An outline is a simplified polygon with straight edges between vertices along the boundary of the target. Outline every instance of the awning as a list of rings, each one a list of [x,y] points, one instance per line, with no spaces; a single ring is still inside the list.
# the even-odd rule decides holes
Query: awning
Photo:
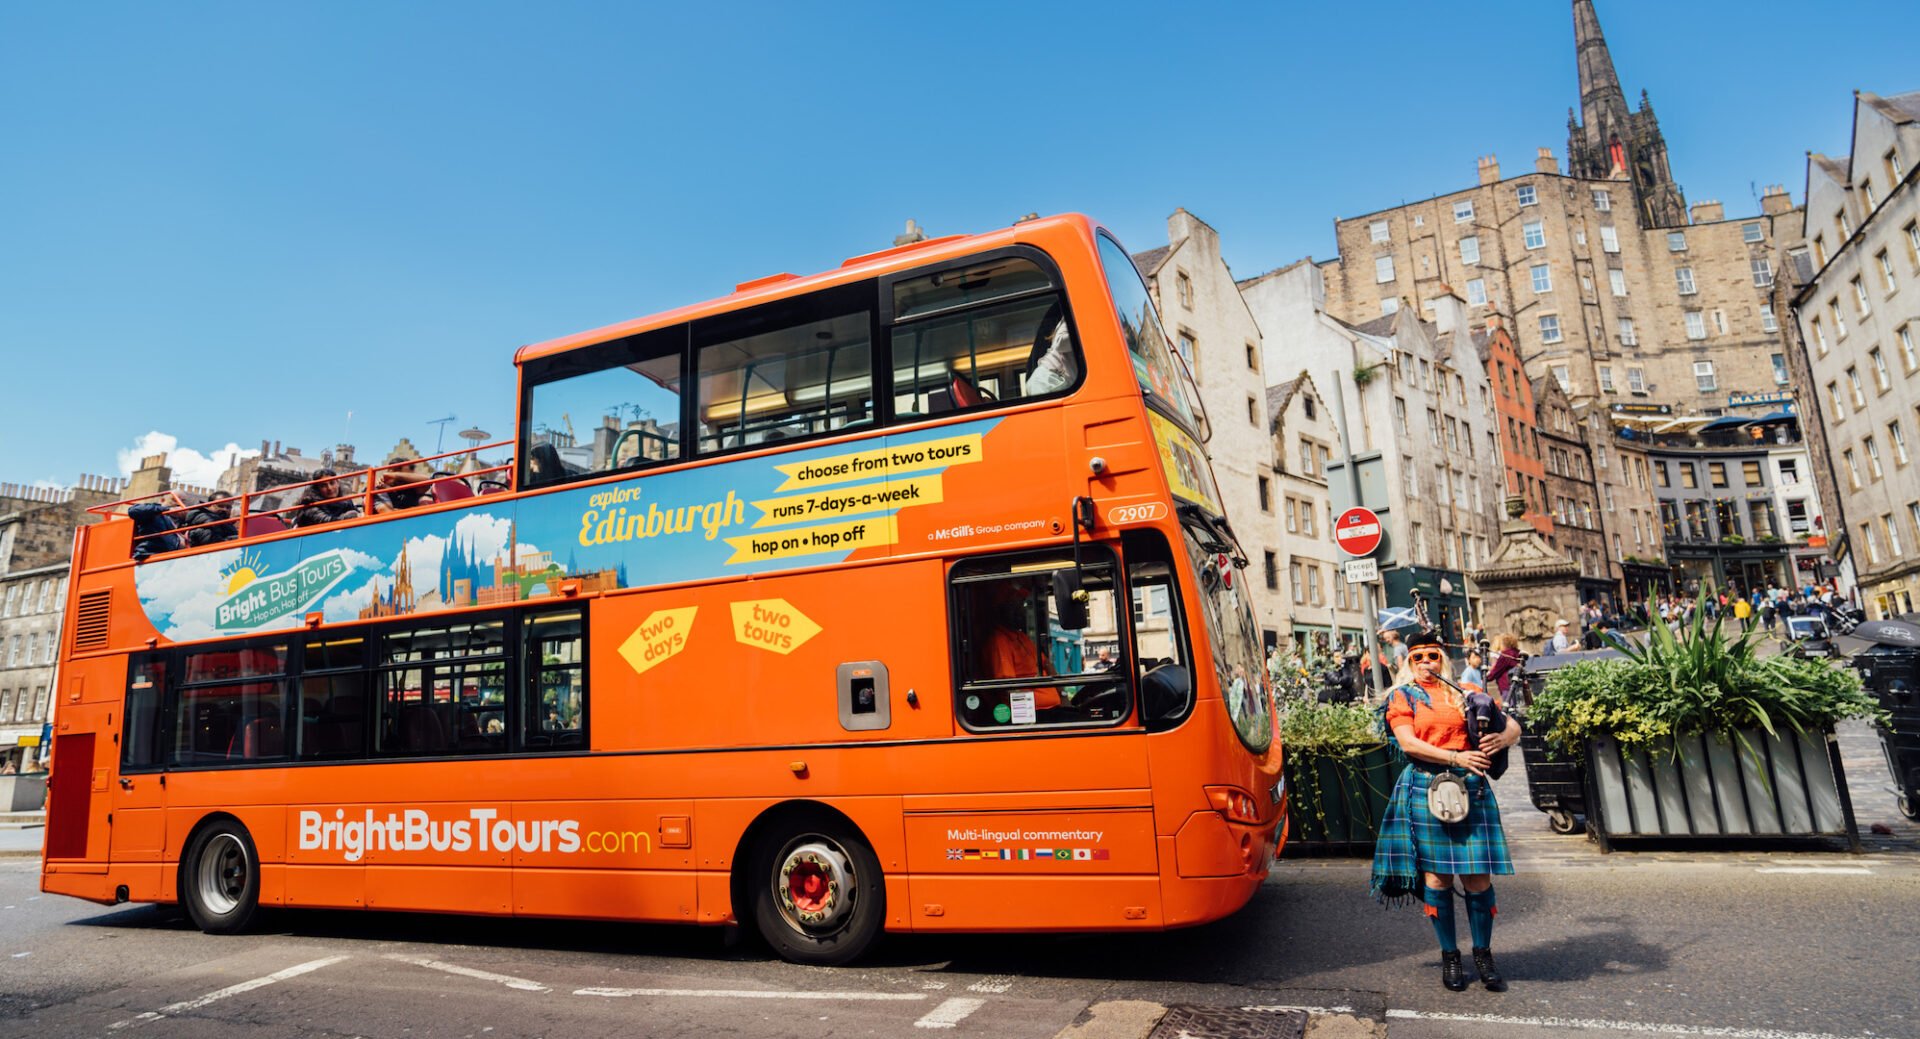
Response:
[[[1756,423],[1762,423],[1793,420],[1797,421],[1800,417],[1792,412],[1783,410],[1771,413],[1756,419],[1750,420]]]
[[[1716,421],[1716,416],[1699,415],[1674,418],[1657,427],[1653,431],[1657,433],[1682,432],[1695,432],[1708,424]]]
[[[1701,427],[1702,431],[1712,430],[1743,426],[1758,420],[1735,416],[1726,416],[1714,420]]]

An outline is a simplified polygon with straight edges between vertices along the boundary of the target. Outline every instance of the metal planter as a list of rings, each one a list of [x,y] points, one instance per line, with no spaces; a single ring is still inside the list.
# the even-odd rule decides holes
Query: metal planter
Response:
[[[1284,854],[1371,855],[1393,787],[1406,760],[1394,744],[1388,743],[1352,757],[1291,753],[1285,758],[1289,829]]]
[[[1588,826],[1604,852],[1613,840],[1647,838],[1724,843],[1730,841],[1841,838],[1856,852],[1860,842],[1832,730],[1816,733],[1785,731],[1776,736],[1757,729],[1731,734],[1694,735],[1630,750],[1610,737],[1597,737],[1587,744]]]

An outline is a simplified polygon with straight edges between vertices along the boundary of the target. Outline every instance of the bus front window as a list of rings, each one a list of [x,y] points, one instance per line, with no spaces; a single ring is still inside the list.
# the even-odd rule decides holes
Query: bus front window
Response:
[[[1235,551],[1215,527],[1199,516],[1197,507],[1183,504],[1183,539],[1197,584],[1203,622],[1222,696],[1236,732],[1243,744],[1256,753],[1265,753],[1272,741],[1272,699],[1261,654],[1259,636],[1244,584],[1234,562]]]
[[[1170,352],[1166,335],[1139,271],[1123,248],[1107,235],[1098,236],[1099,253],[1132,363],[1137,382],[1150,401],[1159,403],[1189,430],[1196,430],[1195,409],[1190,404]]]
[[[681,355],[686,329],[679,327],[624,338],[557,357],[528,368],[523,488],[542,486],[589,474],[678,459],[681,455],[680,420]]]

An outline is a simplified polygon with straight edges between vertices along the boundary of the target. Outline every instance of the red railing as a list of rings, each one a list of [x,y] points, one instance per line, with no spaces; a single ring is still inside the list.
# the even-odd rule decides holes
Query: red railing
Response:
[[[437,470],[433,464],[513,445],[509,440],[423,458],[406,460],[326,477],[189,504],[172,490],[95,506],[86,511],[103,516],[124,515],[130,507],[151,502],[169,506],[160,513],[175,525],[169,529],[135,535],[135,558],[141,558],[140,543],[173,538],[185,540],[192,531],[228,528],[231,532],[216,543],[250,540],[291,529],[307,529],[371,515],[390,513],[510,490],[513,484],[513,461],[456,474],[448,466]],[[340,515],[315,522],[299,523],[299,516],[310,509],[346,504]],[[184,522],[188,514],[205,509],[226,514],[191,525]],[[307,499],[307,490],[334,484],[332,495]],[[399,505],[395,499],[408,496],[417,497],[411,505]],[[294,498],[293,504],[277,505],[290,496]]]

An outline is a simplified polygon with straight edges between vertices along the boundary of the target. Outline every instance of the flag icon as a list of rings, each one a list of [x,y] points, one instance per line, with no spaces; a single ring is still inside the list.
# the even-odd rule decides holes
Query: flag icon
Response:
[[[1091,858],[1098,861],[1104,861],[1109,860],[1110,854],[1108,849],[1100,848],[1092,849]]]
[[[1062,848],[1053,850],[1053,856],[1056,861],[1066,861],[1071,859],[1073,855],[1071,849]]]
[[[1030,860],[1032,856],[1030,849],[1019,849],[1017,853],[1017,860]]]
[[[966,860],[977,860],[981,858],[981,852],[977,849],[965,849],[962,857]]]
[[[1074,861],[1089,861],[1092,857],[1092,853],[1090,849],[1082,848],[1072,850],[1072,856]]]
[[[1052,857],[1052,849],[1046,848],[1040,848],[1034,850],[1033,854],[1035,858],[1044,859]]]
[[[961,849],[950,848],[946,850],[946,856],[949,861],[958,860],[962,859],[963,855]]]

